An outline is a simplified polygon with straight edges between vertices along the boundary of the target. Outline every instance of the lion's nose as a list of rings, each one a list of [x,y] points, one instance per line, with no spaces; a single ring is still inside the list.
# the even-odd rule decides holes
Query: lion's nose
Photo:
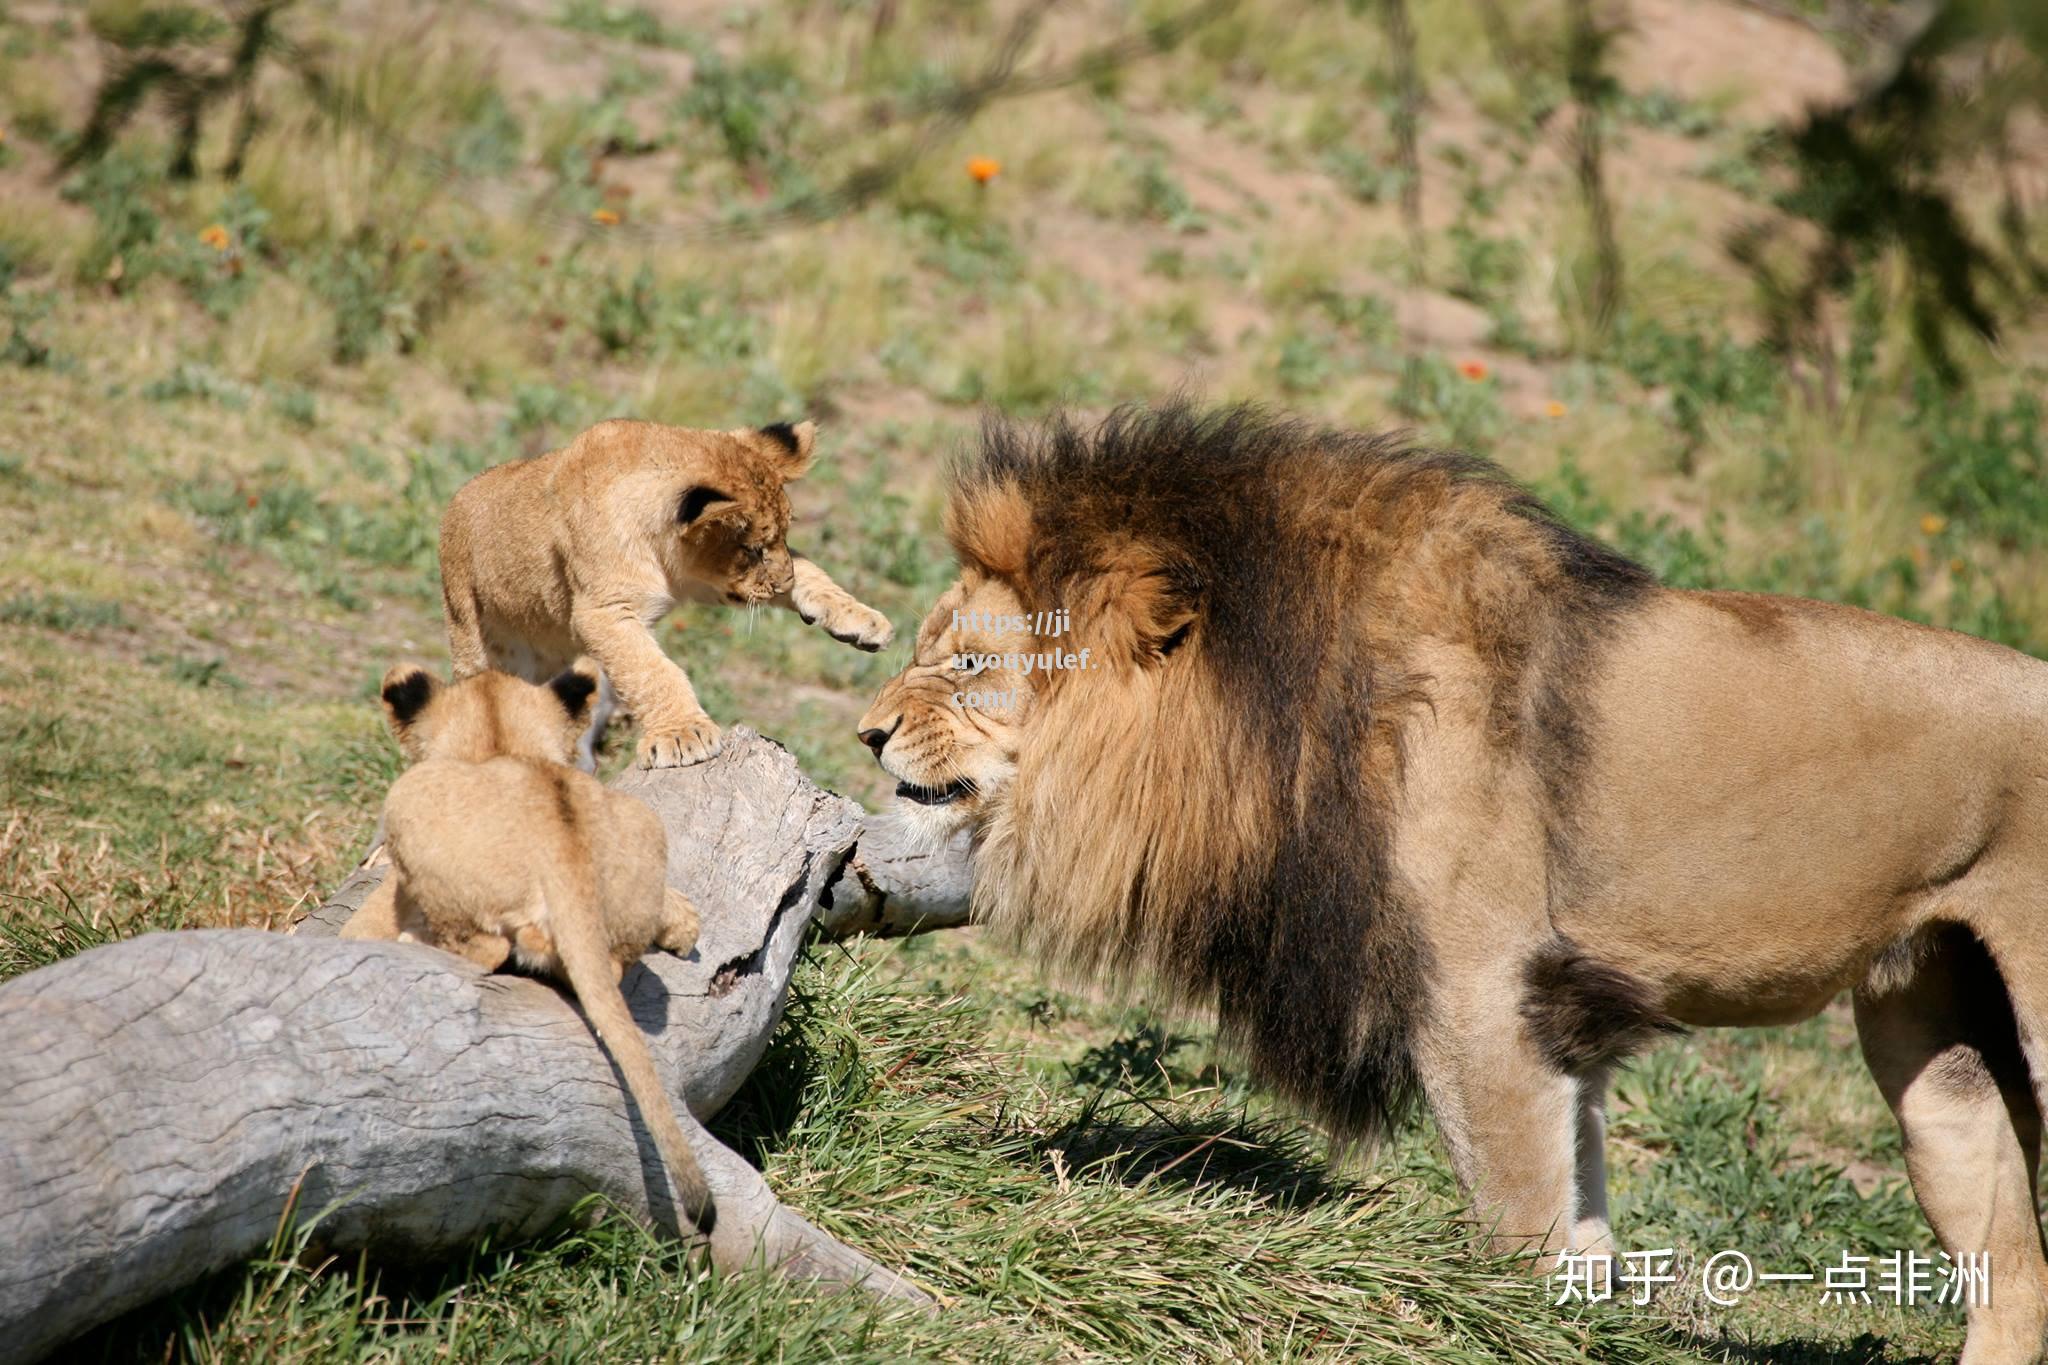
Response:
[[[878,759],[892,734],[895,726],[891,726],[889,729],[871,728],[859,731],[858,738],[872,750]]]

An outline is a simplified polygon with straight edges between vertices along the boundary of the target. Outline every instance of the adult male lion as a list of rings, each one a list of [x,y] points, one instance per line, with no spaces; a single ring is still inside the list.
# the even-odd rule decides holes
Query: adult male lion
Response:
[[[955,477],[947,525],[962,571],[921,625],[911,665],[885,685],[858,726],[910,809],[937,834],[973,826],[977,914],[1060,966],[1116,981],[1149,980],[1215,1013],[1258,1076],[1348,1138],[1367,1136],[1419,1088],[1498,1247],[1597,1248],[1609,1239],[1601,1146],[1608,1069],[1660,1029],[1797,1021],[1851,988],[1865,1057],[1901,1123],[1914,1190],[1945,1249],[1992,1254],[1991,1303],[1970,1307],[1968,1361],[2035,1360],[2048,1322],[2048,1272],[2033,1203],[2041,1108],[2030,1076],[2048,1076],[2048,666],[1993,644],[1844,607],[1763,595],[1667,590],[1640,566],[1565,527],[1486,462],[1228,409],[1121,410],[1090,431],[1058,419],[1031,433],[993,422]],[[1071,634],[1035,634],[1063,608]]]

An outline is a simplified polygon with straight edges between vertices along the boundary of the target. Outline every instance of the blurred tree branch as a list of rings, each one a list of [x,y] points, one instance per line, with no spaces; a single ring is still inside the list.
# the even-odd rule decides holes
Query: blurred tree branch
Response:
[[[1606,337],[1620,309],[1623,280],[1621,253],[1604,176],[1604,121],[1616,85],[1606,70],[1606,56],[1617,30],[1595,16],[1592,0],[1569,0],[1566,63],[1567,83],[1578,111],[1571,138],[1575,171],[1594,244],[1594,267],[1592,313],[1595,336]]]
[[[1408,237],[1412,272],[1418,281],[1428,277],[1422,206],[1422,174],[1419,147],[1419,128],[1423,94],[1414,31],[1406,0],[1380,0],[1380,13],[1393,61],[1395,91],[1392,124],[1401,173],[1400,196],[1402,215]]]
[[[164,97],[178,131],[173,174],[193,175],[202,119],[215,104],[235,94],[242,100],[224,176],[237,176],[258,123],[253,91],[258,66],[268,56],[289,67],[316,108],[331,122],[367,132],[391,156],[421,166],[448,185],[466,181],[486,198],[500,197],[506,210],[554,219],[567,230],[592,230],[584,216],[534,207],[525,191],[475,176],[446,155],[412,141],[365,106],[362,96],[330,78],[317,53],[278,30],[276,18],[293,0],[233,0],[226,18],[189,7],[144,8],[101,35],[112,53],[87,123],[65,154],[60,169],[69,170],[102,157],[152,92]],[[1179,12],[1088,48],[1065,60],[1022,69],[1022,60],[1056,0],[1026,0],[986,58],[968,75],[897,105],[879,107],[812,150],[814,154],[907,125],[912,132],[902,145],[874,155],[828,186],[744,217],[669,224],[620,224],[606,230],[613,236],[656,241],[752,236],[854,213],[887,191],[949,136],[996,102],[1101,79],[1119,68],[1171,48],[1234,6],[1236,0],[1198,0]],[[224,58],[214,47],[231,31],[236,41]],[[877,14],[878,33],[893,23],[893,9]]]
[[[203,119],[212,106],[235,97],[240,110],[224,175],[237,176],[256,125],[255,83],[262,60],[282,48],[275,20],[293,0],[258,0],[254,3],[229,3],[224,17],[186,6],[145,8],[129,12],[92,11],[91,23],[107,55],[106,73],[95,93],[86,124],[60,156],[58,170],[67,171],[100,158],[153,94],[162,100],[175,128],[170,174],[180,180],[195,177]],[[231,35],[234,45],[224,56],[214,51],[214,39]]]
[[[1892,8],[1887,40],[1874,48],[1851,96],[1833,107],[1814,110],[1785,140],[1793,185],[1777,202],[1789,219],[1814,228],[1815,240],[1788,266],[1781,246],[1788,222],[1759,220],[1742,225],[1729,239],[1730,254],[1749,269],[1760,290],[1769,340],[1788,355],[1811,354],[1822,367],[1833,404],[1832,349],[1823,317],[1827,300],[1848,293],[1862,268],[1894,251],[1906,270],[1913,336],[1926,362],[1944,384],[1962,383],[1950,340],[1956,328],[1987,342],[1997,339],[2001,322],[1987,295],[2029,301],[2041,291],[2042,272],[2031,251],[2026,207],[2006,166],[2012,122],[2026,110],[2048,111],[2048,9],[1998,0],[1921,0]],[[1983,158],[1999,171],[2005,195],[1997,216],[2010,261],[2003,261],[1983,242],[1957,201],[1956,179]]]

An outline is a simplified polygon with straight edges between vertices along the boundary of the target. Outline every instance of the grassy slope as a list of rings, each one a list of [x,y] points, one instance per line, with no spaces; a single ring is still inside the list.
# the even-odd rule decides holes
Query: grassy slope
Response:
[[[0,972],[153,926],[277,922],[345,870],[394,765],[368,687],[393,657],[440,658],[431,530],[445,494],[476,467],[547,448],[593,418],[620,412],[709,425],[820,415],[827,457],[799,497],[801,543],[907,628],[948,572],[936,533],[939,466],[983,402],[1027,414],[1062,399],[1090,407],[1188,382],[1366,426],[1400,421],[1495,456],[1676,581],[1758,586],[1861,601],[2027,644],[2048,639],[2038,467],[2039,338],[2017,329],[2000,355],[1972,354],[1973,400],[1928,396],[1897,322],[1900,281],[1874,271],[1841,328],[1855,351],[1832,404],[1748,344],[1748,294],[1716,245],[1727,225],[1768,209],[1755,129],[1844,79],[1820,38],[1703,0],[1639,4],[1613,161],[1629,267],[1626,319],[1606,345],[1587,340],[1584,244],[1553,104],[1556,14],[1536,4],[1518,18],[1519,80],[1462,2],[1416,2],[1425,75],[1425,260],[1409,257],[1387,169],[1386,58],[1375,26],[1338,5],[1243,6],[1165,57],[982,112],[859,213],[754,241],[670,230],[804,194],[916,135],[843,131],[981,64],[1009,9],[937,4],[666,8],[502,0],[425,11],[306,4],[286,15],[355,114],[337,127],[276,71],[243,183],[166,181],[163,125],[145,117],[93,173],[53,183],[53,146],[80,121],[97,63],[81,9],[9,3],[0,19],[0,857]],[[1346,1174],[1211,1056],[1205,1029],[1060,990],[970,933],[946,941],[817,953],[770,1067],[727,1121],[796,1204],[949,1296],[939,1322],[874,1319],[857,1303],[790,1301],[778,1285],[706,1278],[617,1224],[403,1283],[346,1266],[313,1276],[277,1257],[96,1336],[106,1357],[612,1356],[659,1349],[723,1358],[1491,1355],[1679,1359],[1728,1347],[1825,1361],[1953,1351],[1953,1312],[1819,1307],[1805,1290],[1772,1290],[1732,1313],[1681,1290],[1647,1311],[1552,1312],[1529,1286],[1457,1249],[1454,1193],[1422,1126]],[[1671,1044],[1624,1077],[1614,1143],[1617,1224],[1627,1245],[1748,1250],[1775,1270],[1932,1241],[1902,1193],[1897,1140],[1834,1012],[1801,1028]],[[687,610],[670,635],[712,712],[782,737],[822,781],[872,800],[880,789],[849,722],[898,660],[845,651],[789,618]],[[1048,68],[1137,21],[1124,5],[1059,10],[1023,56]],[[986,187],[962,171],[969,153],[1002,161]],[[220,163],[226,117],[211,124],[202,163]]]

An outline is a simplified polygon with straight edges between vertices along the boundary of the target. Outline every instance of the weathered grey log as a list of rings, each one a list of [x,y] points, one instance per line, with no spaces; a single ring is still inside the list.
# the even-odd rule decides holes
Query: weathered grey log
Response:
[[[605,1055],[568,999],[545,982],[492,974],[426,946],[329,941],[385,872],[374,857],[289,937],[244,930],[156,934],[82,954],[0,986],[0,1358],[34,1359],[84,1328],[266,1247],[292,1194],[323,1245],[399,1259],[441,1258],[477,1240],[529,1237],[560,1221],[588,1192],[673,1229],[663,1167]],[[670,834],[670,880],[698,903],[704,930],[690,958],[653,953],[623,983],[661,1071],[698,1120],[720,1109],[759,1059],[782,1009],[795,956],[828,889],[879,927],[907,927],[906,912],[892,911],[888,876],[899,864],[923,868],[904,905],[935,903],[940,861],[884,844],[873,861],[849,868],[864,821],[859,806],[812,786],[782,748],[735,727],[718,759],[692,768],[630,774],[618,782],[660,813]],[[767,1264],[790,1274],[926,1302],[922,1291],[783,1208],[756,1170],[684,1116],[719,1209],[711,1253],[721,1265]]]
[[[884,816],[869,816],[852,854],[828,889],[816,918],[822,932],[835,939],[860,934],[890,937],[961,926],[968,922],[972,878],[966,832],[936,847],[900,821]]]
[[[814,921],[825,936],[836,939],[862,935],[892,938],[968,924],[972,878],[966,831],[937,846],[902,821],[887,816],[866,816],[853,852],[841,864],[821,898]],[[372,859],[349,876],[328,900],[298,922],[297,931],[336,933],[383,877],[374,855],[381,843],[381,822],[370,841]]]

